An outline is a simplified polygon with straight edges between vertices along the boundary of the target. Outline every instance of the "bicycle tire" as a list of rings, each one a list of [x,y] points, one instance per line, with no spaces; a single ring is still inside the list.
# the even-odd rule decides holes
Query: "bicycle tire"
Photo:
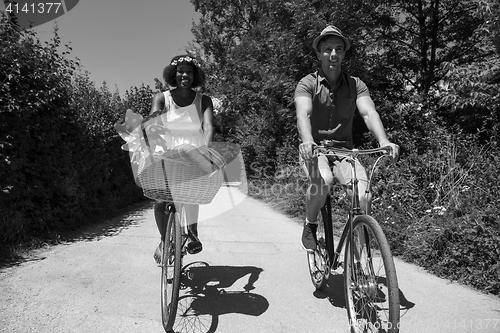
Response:
[[[375,219],[367,215],[360,215],[355,218],[352,224],[353,241],[356,245],[351,253],[351,246],[349,238],[346,240],[344,269],[346,306],[351,333],[368,332],[378,332],[399,333],[400,315],[399,291],[395,266],[388,242],[380,226]]]
[[[317,236],[317,247],[315,251],[308,251],[307,256],[309,272],[311,277],[311,280],[314,286],[318,290],[323,290],[327,285],[330,274],[330,265],[327,248],[326,234],[325,233],[324,219],[322,218],[323,214],[318,214],[318,225],[316,234]]]
[[[181,244],[181,217],[179,213],[169,213],[165,236],[162,259],[161,294],[161,300],[162,322],[164,328],[166,332],[171,332],[173,326],[175,321],[177,311],[179,296],[180,282],[182,261]]]

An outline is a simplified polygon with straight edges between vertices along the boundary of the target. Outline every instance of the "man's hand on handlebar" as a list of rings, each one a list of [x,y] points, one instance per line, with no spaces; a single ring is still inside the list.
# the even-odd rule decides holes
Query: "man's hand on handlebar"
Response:
[[[399,158],[399,147],[398,145],[391,142],[389,142],[385,144],[384,143],[383,147],[390,147],[391,149],[391,157],[392,157],[394,162],[397,162]]]
[[[305,160],[308,160],[312,158],[313,157],[312,148],[313,146],[317,146],[317,144],[313,142],[307,141],[309,142],[304,142],[299,145],[299,153],[301,157]]]

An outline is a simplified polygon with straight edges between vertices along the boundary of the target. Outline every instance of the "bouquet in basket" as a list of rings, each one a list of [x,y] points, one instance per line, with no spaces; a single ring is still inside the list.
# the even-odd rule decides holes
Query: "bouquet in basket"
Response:
[[[156,112],[145,118],[129,109],[126,113],[124,122],[115,124],[115,129],[126,143],[121,148],[129,152],[131,165],[136,183],[140,186],[147,197],[163,200],[172,200],[180,202],[199,203],[208,203],[213,197],[200,199],[196,197],[200,191],[205,191],[209,197],[217,192],[222,182],[222,170],[226,164],[224,158],[215,150],[206,146],[196,146],[186,143],[171,147],[172,136],[168,129],[159,120],[159,112]]]

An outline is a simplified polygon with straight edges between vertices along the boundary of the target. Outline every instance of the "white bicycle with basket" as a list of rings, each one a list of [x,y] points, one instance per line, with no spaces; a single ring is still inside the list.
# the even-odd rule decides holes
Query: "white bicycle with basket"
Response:
[[[161,306],[163,326],[166,332],[171,332],[176,318],[181,282],[183,256],[187,254],[187,245],[190,238],[186,216],[185,204],[207,204],[211,202],[221,187],[223,179],[223,169],[225,162],[221,155],[216,151],[205,146],[199,147],[188,146],[169,150],[164,150],[159,153],[155,150],[156,143],[150,139],[154,136],[146,134],[145,122],[140,115],[134,114],[130,109],[127,113],[126,123],[115,125],[115,129],[127,143],[121,148],[130,152],[131,164],[137,184],[141,187],[146,197],[167,202],[165,213],[167,222],[164,232],[165,238],[163,245],[161,264]],[[207,170],[207,160],[209,164]]]

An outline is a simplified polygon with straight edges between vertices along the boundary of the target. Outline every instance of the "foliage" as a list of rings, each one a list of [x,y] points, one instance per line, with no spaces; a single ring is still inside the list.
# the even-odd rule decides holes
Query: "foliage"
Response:
[[[328,24],[335,24],[348,34],[353,46],[347,53],[344,69],[367,83],[390,138],[401,146],[402,155],[399,164],[382,166],[374,180],[374,213],[388,235],[395,253],[411,261],[421,264],[440,275],[455,279],[460,278],[452,269],[463,275],[460,280],[492,293],[499,294],[498,282],[498,233],[493,228],[498,222],[497,188],[483,179],[497,179],[496,146],[498,139],[498,53],[498,4],[497,0],[459,1],[342,0],[336,1],[191,0],[202,19],[192,27],[198,54],[202,56],[209,75],[209,91],[224,103],[217,117],[217,126],[225,140],[240,143],[246,161],[251,194],[275,205],[292,216],[304,218],[304,192],[307,185],[296,159],[298,141],[293,104],[294,89],[299,79],[317,68],[316,57],[311,45],[313,38]],[[358,116],[354,124],[355,144],[361,148],[377,145]],[[460,260],[464,256],[475,260]]]
[[[129,90],[126,91],[124,99],[123,107],[127,109],[131,109],[135,112],[140,114],[144,117],[150,114],[151,109],[151,105],[152,99],[154,95],[154,91],[147,85],[142,84],[139,88],[133,87]],[[157,82],[157,87],[162,88],[161,81],[159,85]]]
[[[0,177],[2,221],[3,235],[13,239],[21,237],[26,230],[22,221],[25,216],[36,223],[31,227],[35,233],[45,231],[50,220],[66,218],[65,213],[56,208],[57,200],[55,194],[58,183],[62,184],[67,177],[72,177],[68,157],[71,153],[71,146],[60,144],[75,127],[67,114],[62,114],[62,110],[67,110],[70,91],[70,76],[75,64],[56,52],[60,42],[56,30],[54,39],[46,46],[42,46],[32,33],[19,33],[3,18],[0,29],[1,39],[9,42],[2,43],[0,101],[1,112],[0,126],[1,160]],[[52,176],[50,180],[46,179],[47,174]],[[66,196],[63,191],[57,195]],[[39,209],[44,205],[48,210]]]
[[[470,66],[453,67],[448,74],[445,81],[446,89],[439,103],[441,107],[437,112],[450,126],[457,125],[467,133],[476,135],[481,142],[486,144],[491,143],[496,145],[499,140],[500,96],[500,66],[499,57],[486,61],[478,62]]]
[[[411,261],[419,264],[440,276],[458,280],[486,291],[496,294],[500,293],[498,254],[500,250],[500,241],[499,222],[497,217],[499,201],[495,194],[499,189],[497,182],[499,168],[498,149],[476,146],[472,140],[463,140],[460,134],[451,135],[442,133],[437,135],[434,141],[435,149],[425,154],[411,154],[414,158],[402,160],[397,170],[392,169],[382,173],[374,187],[374,195],[377,199],[375,213],[391,241],[393,252]]]
[[[224,139],[241,144],[245,158],[275,168],[276,151],[288,144],[298,144],[298,139],[294,122],[294,112],[291,108],[296,81],[313,67],[314,55],[310,50],[310,46],[305,46],[303,40],[314,31],[296,22],[306,19],[315,26],[319,26],[313,17],[306,16],[313,8],[308,2],[256,1],[228,1],[192,1],[198,11],[203,15],[199,24],[192,29],[198,44],[203,53],[210,80],[209,90],[223,101],[222,111],[216,116],[225,122],[219,126]]]
[[[219,1],[193,0],[194,8],[202,14],[201,21],[192,28],[210,75],[210,91],[224,99],[224,105],[221,117],[225,123],[221,126],[228,136],[244,146],[245,157],[265,162],[276,158],[270,153],[284,145],[284,136],[293,138],[287,141],[298,143],[294,126],[293,95],[296,82],[316,67],[315,55],[310,44],[315,35],[327,24],[335,23],[346,31],[353,42],[352,50],[348,52],[346,68],[352,74],[361,77],[368,85],[382,115],[389,118],[395,117],[391,100],[408,101],[412,96],[412,88],[423,104],[431,103],[437,86],[449,72],[452,64],[464,66],[491,58],[491,40],[483,34],[484,20],[479,3],[462,1],[420,1],[413,3],[392,0],[366,1],[263,1],[253,0],[239,1],[231,0]],[[356,139],[360,145],[366,142],[366,137],[358,134],[367,130],[359,119],[355,124]],[[397,125],[389,122],[389,128]],[[254,152],[256,146],[260,152]]]
[[[299,79],[317,68],[317,59],[310,42],[328,24],[338,25],[354,43],[347,56],[344,68],[367,83],[390,138],[401,146],[401,159],[397,165],[383,165],[373,179],[374,214],[388,236],[395,254],[419,264],[441,276],[459,280],[491,293],[500,294],[498,195],[499,65],[498,55],[500,30],[498,0],[453,1],[351,0],[328,1],[282,0],[191,0],[202,19],[192,27],[195,37],[190,52],[199,55],[208,75],[208,92],[222,104],[215,116],[216,140],[238,143],[245,159],[251,194],[274,204],[285,212],[300,219],[304,218],[304,194],[307,182],[297,161],[298,138],[293,104],[294,90]],[[143,198],[133,180],[127,153],[120,150],[121,141],[112,128],[129,107],[144,116],[149,113],[153,93],[166,87],[157,79],[154,92],[149,86],[133,87],[122,98],[104,85],[98,89],[80,69],[78,60],[68,60],[69,46],[61,53],[57,28],[51,41],[43,46],[32,32],[21,30],[2,16],[0,26],[0,146],[0,243],[12,244],[34,237],[51,235],[86,222],[90,216],[100,215]],[[354,125],[355,144],[361,148],[376,145],[360,118],[356,117]]]
[[[0,245],[10,245],[29,240],[35,237],[51,237],[56,233],[83,225],[90,217],[110,214],[115,209],[142,199],[142,194],[134,184],[128,161],[128,154],[119,150],[121,142],[113,130],[113,125],[123,111],[118,93],[111,94],[106,86],[98,89],[90,81],[87,74],[79,72],[79,61],[67,59],[71,49],[68,45],[65,51],[59,52],[61,41],[55,28],[53,39],[43,45],[32,31],[18,29],[2,16],[0,23],[0,39],[7,42],[1,44],[0,62]]]
[[[483,33],[489,37],[492,41],[496,50],[496,54],[500,54],[500,2],[497,0],[478,0],[478,10],[482,13],[484,18]]]

